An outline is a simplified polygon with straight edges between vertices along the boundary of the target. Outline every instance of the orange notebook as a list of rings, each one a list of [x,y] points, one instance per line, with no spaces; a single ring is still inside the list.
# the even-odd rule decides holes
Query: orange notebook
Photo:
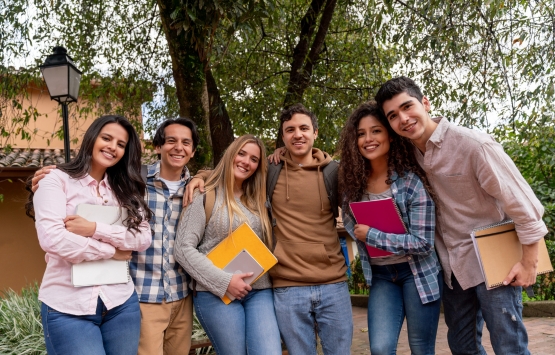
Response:
[[[516,263],[522,259],[522,246],[516,233],[514,223],[510,220],[506,220],[498,223],[478,228],[472,231],[471,235],[485,281],[486,286],[488,290],[497,287],[502,286],[502,282]],[[537,275],[554,271],[550,260],[545,241],[543,238],[539,242]]]
[[[243,223],[227,237],[223,240],[212,250],[207,254],[207,258],[211,260],[216,266],[222,269],[226,267],[238,254],[245,250],[249,253],[264,270],[257,278],[251,281],[252,284],[277,263],[277,259],[260,239],[247,223]],[[221,301],[228,305],[231,301],[225,294]]]

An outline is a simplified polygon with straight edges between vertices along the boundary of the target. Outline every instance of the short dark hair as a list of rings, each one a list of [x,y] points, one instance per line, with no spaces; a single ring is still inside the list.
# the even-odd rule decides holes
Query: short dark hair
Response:
[[[285,122],[290,120],[294,114],[303,114],[309,116],[311,120],[314,130],[318,130],[318,124],[316,115],[305,107],[305,106],[300,103],[297,103],[287,108],[282,110],[279,117],[280,122],[280,126],[279,130],[281,131]]]
[[[183,117],[180,117],[175,119],[168,119],[161,124],[156,131],[153,139],[152,143],[154,147],[160,147],[165,144],[165,128],[173,124],[180,124],[190,129],[192,133],[193,145],[193,151],[195,151],[198,145],[200,140],[198,131],[195,123],[191,119]]]
[[[409,78],[404,76],[400,76],[387,81],[381,86],[376,95],[375,99],[379,107],[382,111],[384,102],[391,99],[395,96],[404,92],[410,96],[415,98],[421,103],[424,96],[420,88],[413,80]]]

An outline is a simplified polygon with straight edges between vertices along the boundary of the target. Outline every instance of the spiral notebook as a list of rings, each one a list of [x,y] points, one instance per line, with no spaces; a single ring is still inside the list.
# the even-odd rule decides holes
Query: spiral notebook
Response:
[[[71,278],[74,287],[79,287],[114,284],[126,283],[130,281],[129,268],[128,261],[117,260],[113,259],[102,259],[104,260],[86,261],[72,265]],[[76,214],[92,222],[99,222],[112,225],[123,225],[123,221],[127,218],[127,210],[116,206],[107,206],[87,204],[79,204],[76,209]]]
[[[516,233],[515,226],[512,220],[507,220],[497,223],[477,228],[472,231],[471,236],[485,282],[487,289],[495,288],[503,285],[503,281],[507,276],[512,268],[522,257],[522,246]],[[537,275],[543,274],[554,271],[550,260],[545,241],[543,238],[539,241],[538,254],[538,260]]]
[[[367,225],[380,231],[385,233],[400,234],[404,234],[408,233],[405,225],[402,220],[400,212],[395,202],[392,198],[387,198],[375,200],[349,203],[352,213],[358,224],[362,224]],[[393,253],[366,245],[368,253],[371,258],[376,258],[391,256]]]

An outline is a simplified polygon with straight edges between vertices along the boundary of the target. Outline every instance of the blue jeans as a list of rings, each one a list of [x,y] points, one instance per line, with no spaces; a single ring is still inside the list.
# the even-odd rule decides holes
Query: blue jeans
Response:
[[[141,316],[137,294],[134,291],[130,298],[122,305],[107,310],[102,300],[98,299],[95,315],[86,315],[80,316],[59,312],[43,303],[41,307],[41,314],[46,347],[49,355],[77,354],[82,355],[136,355],[138,350]]]
[[[486,353],[481,343],[484,320],[490,333],[491,343],[495,354],[527,355],[531,353],[527,350],[528,338],[526,330],[522,320],[522,287],[503,286],[488,291],[483,283],[463,291],[454,275],[452,275],[452,290],[444,286],[443,297],[445,319],[448,329],[448,343],[453,355],[485,355]]]
[[[417,290],[413,274],[408,263],[401,263],[384,266],[372,265],[372,284],[368,304],[368,330],[371,354],[380,355],[392,355],[396,354],[399,335],[406,315],[410,350],[413,355],[435,355],[435,344],[440,312],[441,300],[431,302],[423,304]],[[437,279],[441,288],[443,283],[441,270]]]
[[[317,332],[325,355],[339,355],[350,354],[353,332],[353,323],[350,296],[346,282],[339,283],[310,286],[282,287],[274,289],[274,303],[280,332],[290,355],[311,355],[316,354],[316,330]]]
[[[197,317],[210,339],[215,350],[218,355],[272,355],[281,355],[281,343],[273,303],[273,294],[271,289],[257,290],[252,289],[242,300],[235,300],[226,306],[220,298],[210,292],[198,292],[193,301]]]

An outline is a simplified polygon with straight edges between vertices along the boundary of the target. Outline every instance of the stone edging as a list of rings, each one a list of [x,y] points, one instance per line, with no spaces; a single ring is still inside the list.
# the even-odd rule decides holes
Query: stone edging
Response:
[[[555,301],[537,301],[533,302],[524,302],[523,307],[523,317],[555,317]],[[366,308],[368,303],[368,295],[351,295],[351,302],[353,306],[361,307]]]

